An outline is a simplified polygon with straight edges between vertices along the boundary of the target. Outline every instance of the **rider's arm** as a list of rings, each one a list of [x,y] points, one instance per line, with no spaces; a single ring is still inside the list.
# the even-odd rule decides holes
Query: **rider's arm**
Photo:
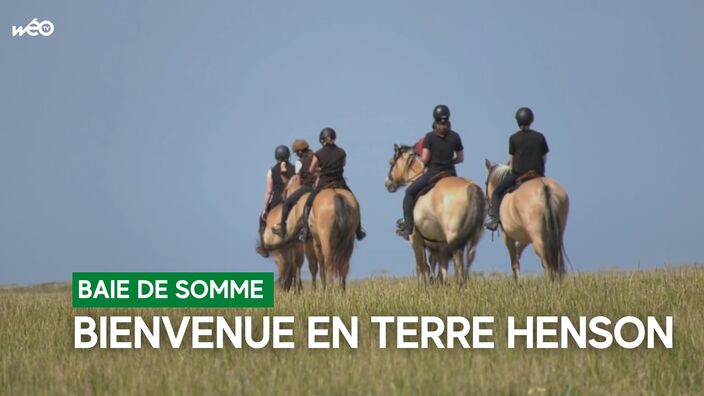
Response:
[[[310,165],[309,172],[313,175],[317,175],[318,171],[318,160],[317,156],[313,156],[313,158]]]
[[[464,160],[464,156],[463,151],[459,151],[455,153],[457,154],[456,155],[452,162],[454,163],[452,164],[459,164],[463,162]]]
[[[543,136],[542,148],[542,152],[543,156],[542,157],[544,165],[547,161],[547,155],[549,151],[549,149],[546,141],[544,137]]]
[[[266,189],[264,197],[264,201],[262,213],[266,213],[267,211],[267,207],[272,195],[273,191],[273,182],[271,172],[270,170],[267,174]]]
[[[426,165],[430,163],[431,159],[431,151],[427,148],[423,148],[422,154],[421,157],[422,160]]]

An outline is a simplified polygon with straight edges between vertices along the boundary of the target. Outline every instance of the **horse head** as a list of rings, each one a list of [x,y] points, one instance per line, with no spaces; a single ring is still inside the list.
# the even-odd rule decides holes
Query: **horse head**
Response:
[[[414,148],[410,146],[394,144],[394,155],[389,159],[390,168],[385,181],[385,185],[388,191],[393,193],[400,187],[408,184],[418,178],[425,170],[425,165],[420,158],[414,151]]]
[[[511,169],[508,165],[505,164],[493,163],[487,159],[485,159],[485,166],[487,169],[487,177],[485,181],[485,193],[487,198],[491,198],[492,194],[495,189],[503,180]]]

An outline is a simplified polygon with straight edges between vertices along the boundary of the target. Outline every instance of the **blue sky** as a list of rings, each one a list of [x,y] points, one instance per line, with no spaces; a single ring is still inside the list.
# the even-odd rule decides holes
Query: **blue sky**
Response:
[[[354,278],[380,274],[409,275],[415,270],[410,246],[394,234],[395,220],[401,216],[402,193],[390,194],[382,186],[394,143],[412,143],[430,128],[432,106],[443,102],[451,107],[453,126],[463,137],[466,160],[457,171],[483,184],[483,159],[506,160],[508,136],[516,130],[513,115],[518,106],[530,106],[537,113],[534,128],[546,134],[551,150],[546,171],[565,186],[572,201],[565,242],[575,271],[701,262],[704,186],[698,173],[701,167],[704,50],[702,46],[704,3],[694,1],[498,2],[141,2],[3,1],[0,21],[0,284],[69,280],[72,271],[217,271],[274,270],[274,264],[254,254],[257,223],[267,169],[273,165],[273,148],[302,137],[314,144],[321,127],[335,127],[339,145],[348,152],[347,179],[360,201],[368,238],[357,245],[350,270]],[[509,271],[510,267],[504,244],[485,233],[472,271]],[[11,26],[27,24],[33,18],[52,20],[56,29],[51,37],[11,37]],[[525,252],[523,272],[540,272],[540,266],[531,249]]]

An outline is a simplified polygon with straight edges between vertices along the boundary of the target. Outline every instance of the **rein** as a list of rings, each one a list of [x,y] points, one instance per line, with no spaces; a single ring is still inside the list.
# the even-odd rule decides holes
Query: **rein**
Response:
[[[411,153],[406,160],[405,165],[404,176],[403,174],[404,181],[402,185],[406,185],[411,183],[415,181],[423,175],[425,170],[425,165],[422,161],[421,158],[414,153]],[[391,179],[391,175],[396,164],[400,158],[405,152],[400,151],[394,158],[390,166],[388,174],[388,179]],[[421,163],[422,169],[418,174],[411,178],[409,178],[413,163],[418,161]]]
[[[406,184],[409,184],[413,182],[419,178],[424,174],[425,166],[422,162],[422,161],[417,155],[413,154],[414,155],[409,156],[406,163],[406,169],[404,173],[404,179],[407,179]],[[412,178],[407,178],[410,173],[412,167],[412,163],[416,161],[420,161],[422,166],[422,171]]]

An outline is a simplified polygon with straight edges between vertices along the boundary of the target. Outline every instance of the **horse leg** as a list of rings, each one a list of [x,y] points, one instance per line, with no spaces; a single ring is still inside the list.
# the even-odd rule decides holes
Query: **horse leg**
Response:
[[[520,263],[518,260],[517,256],[516,241],[505,235],[505,243],[510,257],[513,274],[516,281],[517,281],[520,274]]]
[[[425,254],[425,248],[423,240],[418,236],[414,232],[410,237],[416,261],[416,273],[419,283],[424,283],[428,280]]]
[[[461,286],[464,284],[465,277],[464,266],[464,249],[457,249],[453,254],[453,258],[455,269],[455,276],[457,280],[458,285]]]
[[[468,277],[469,275],[470,268],[475,258],[478,244],[479,242],[479,237],[476,238],[470,241],[467,249],[466,256],[465,277]]]
[[[318,271],[318,262],[315,249],[314,242],[311,240],[306,242],[305,247],[305,255],[307,260],[309,264],[309,268],[312,278],[312,286],[315,291],[317,287],[316,279]]]
[[[284,259],[280,253],[276,253],[272,255],[275,263],[277,267],[278,273],[279,275],[276,281],[277,286],[278,285],[279,289],[284,290],[284,282],[286,275],[286,271],[285,273],[286,268]]]
[[[442,283],[447,283],[449,278],[448,273],[449,259],[449,255],[445,254],[444,254],[439,258],[440,274],[440,279]]]
[[[515,256],[516,264],[517,267],[520,271],[520,262],[522,255],[522,254],[525,249],[530,243],[531,242],[525,243],[519,242],[517,243],[516,254],[516,258]]]
[[[549,266],[545,258],[545,253],[543,244],[542,239],[538,239],[533,241],[534,249],[535,253],[539,258],[544,271],[544,276],[551,280],[554,280],[555,274],[553,270]]]
[[[305,247],[306,246],[302,245],[296,248],[295,275],[296,282],[295,286],[296,288],[296,292],[298,293],[302,292],[303,288],[302,283],[302,277],[301,275],[303,262],[305,257],[304,252]]]
[[[322,285],[323,290],[326,290],[327,286],[327,273],[325,263],[325,259],[320,242],[316,240],[315,245],[316,259],[320,272],[320,277]]]
[[[426,250],[427,256],[427,268],[429,272],[431,281],[434,280],[437,274],[437,270],[438,264],[435,253],[434,253],[430,249]]]

